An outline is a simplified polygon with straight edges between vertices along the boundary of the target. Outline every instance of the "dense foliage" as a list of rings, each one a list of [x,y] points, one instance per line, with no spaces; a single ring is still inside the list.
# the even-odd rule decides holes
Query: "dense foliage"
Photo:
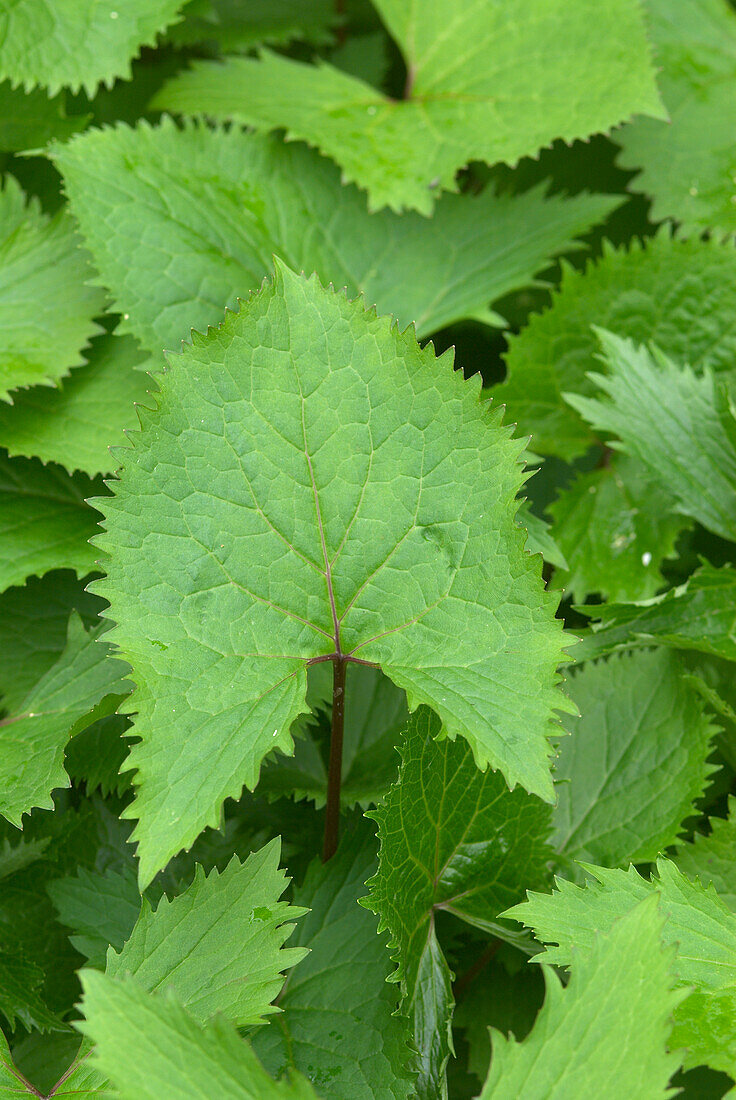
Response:
[[[517,1100],[698,1100],[736,1093],[736,12],[727,0],[337,0],[0,0],[0,1095],[164,1100]]]

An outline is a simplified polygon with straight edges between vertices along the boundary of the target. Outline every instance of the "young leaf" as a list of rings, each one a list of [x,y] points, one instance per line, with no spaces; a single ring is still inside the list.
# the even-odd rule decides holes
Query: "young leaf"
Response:
[[[437,739],[442,732],[441,721],[424,706],[411,718],[401,743],[402,762],[398,780],[381,807],[371,814],[378,821],[381,844],[378,874],[369,883],[371,895],[362,902],[380,915],[379,930],[389,929],[397,968],[393,978],[401,983],[402,997],[413,1028],[413,1041],[419,1055],[418,1095],[433,1096],[437,1081],[442,1080],[452,1047],[451,1026],[453,1003],[450,971],[435,935],[436,912],[446,910],[478,927],[498,933],[497,915],[532,882],[544,883],[550,851],[545,841],[550,829],[549,807],[519,789],[511,793],[499,774],[479,772],[467,744]]]
[[[66,644],[70,612],[75,609],[88,629],[96,622],[102,601],[85,591],[82,584],[69,569],[48,572],[42,577],[29,577],[25,585],[9,588],[0,597],[0,650],[3,654],[0,669],[0,705],[7,711],[18,711],[26,695],[59,658]]]
[[[69,475],[61,468],[22,458],[10,459],[0,450],[0,593],[12,586],[22,584],[30,575],[41,575],[49,570],[71,568],[81,577],[95,568],[97,554],[88,541],[97,531],[99,514],[86,503],[87,498],[102,488],[101,482],[93,481],[81,474]]]
[[[721,899],[732,911],[736,911],[736,864],[733,859],[736,848],[736,799],[730,795],[728,806],[728,818],[711,817],[709,823],[712,831],[707,835],[698,832],[691,843],[683,843],[678,847],[674,860],[679,870],[692,879],[697,879],[705,887],[712,884]]]
[[[660,851],[676,841],[683,821],[693,812],[693,802],[701,795],[713,767],[706,763],[717,728],[703,709],[701,697],[688,678],[680,656],[667,648],[616,655],[598,663],[588,662],[568,680],[570,693],[582,716],[565,720],[571,736],[561,739],[557,764],[558,802],[554,812],[554,839],[559,851],[576,860],[589,860],[606,866],[654,860]]]
[[[207,876],[199,866],[190,888],[170,902],[164,895],[155,911],[146,899],[134,930],[120,952],[108,951],[106,973],[113,977],[126,973],[134,974],[137,984],[147,991],[170,990],[196,1020],[203,1021],[220,1012],[239,1026],[250,1026],[261,1022],[265,1016],[278,1010],[272,1004],[284,983],[283,971],[295,965],[306,953],[301,947],[283,947],[295,926],[286,922],[300,917],[306,910],[278,900],[289,881],[279,868],[280,844],[275,839],[242,863],[234,856],[222,874],[215,867]]]
[[[591,398],[570,394],[562,396],[597,429],[616,434],[620,439],[611,445],[635,457],[645,467],[652,479],[675,498],[677,509],[726,539],[736,540],[736,420],[725,393],[709,370],[699,379],[688,366],[679,367],[652,344],[651,351],[599,329],[598,333],[608,373],[590,375],[606,396]]]
[[[552,587],[562,588],[581,604],[588,595],[597,593],[610,600],[645,599],[653,596],[664,583],[659,567],[663,559],[673,557],[676,539],[689,522],[672,511],[672,495],[662,487],[651,482],[640,464],[625,456],[613,456],[608,465],[578,475],[570,486],[563,489],[547,510],[554,522],[554,535],[569,566],[567,570],[558,569],[553,576]]]
[[[652,197],[652,220],[675,219],[692,234],[713,229],[732,234],[736,229],[734,195],[732,134],[736,125],[736,108],[731,91],[736,74],[736,19],[732,7],[724,0],[681,0],[676,9],[666,0],[646,0],[647,20],[654,44],[661,91],[669,116],[668,121],[639,119],[615,133],[614,140],[623,147],[618,164],[627,169],[642,169],[628,187]]]
[[[147,359],[131,337],[104,336],[94,340],[86,356],[88,364],[73,371],[70,377],[59,382],[57,388],[38,386],[15,393],[13,406],[0,403],[0,445],[6,448],[11,456],[20,455],[39,458],[44,462],[55,462],[72,472],[79,469],[90,475],[113,472],[116,463],[109,450],[110,444],[124,444],[123,429],[138,426],[134,403],[151,403],[150,391],[155,390],[155,383],[136,369]]]
[[[659,907],[666,919],[662,934],[664,944],[677,946],[673,972],[680,985],[694,990],[674,1011],[678,1044],[687,1046],[687,1068],[705,1063],[733,1075],[736,1070],[736,1048],[733,1031],[703,1027],[704,1015],[736,1020],[736,914],[729,911],[713,890],[691,882],[668,859],[657,862],[659,878],[644,880],[632,866],[627,872],[583,865],[592,877],[584,888],[559,879],[554,895],[529,893],[529,899],[506,913],[534,929],[535,936],[549,945],[534,961],[570,966],[576,952],[589,953],[599,932],[607,932],[618,918],[631,911],[641,900],[655,894],[659,896]]]
[[[317,1096],[307,1078],[296,1072],[276,1083],[265,1071],[248,1043],[242,1039],[229,1021],[217,1017],[204,1026],[173,998],[147,994],[131,979],[117,981],[91,970],[83,972],[85,1022],[79,1026],[96,1044],[93,1061],[110,1079],[120,1100],[160,1100],[164,1095],[170,1100],[211,1100],[215,1097],[226,1097],[230,1100],[317,1100]]]
[[[343,178],[367,190],[371,208],[416,209],[428,216],[441,189],[455,189],[455,171],[472,160],[514,163],[560,137],[568,141],[607,129],[638,111],[664,118],[654,79],[640,10],[632,0],[609,0],[604,9],[586,0],[521,0],[512,10],[498,3],[458,6],[451,0],[433,0],[418,10],[411,0],[376,0],[376,5],[407,66],[406,98],[390,99],[375,88],[327,64],[312,66],[264,51],[259,58],[228,58],[222,63],[196,62],[190,71],[176,76],[154,99],[152,107],[242,123],[260,130],[286,129],[288,139],[303,139],[339,163]],[[581,85],[587,89],[584,97],[574,94]]]
[[[508,381],[493,389],[494,397],[506,404],[508,418],[519,423],[520,433],[533,433],[535,450],[570,460],[582,454],[595,440],[588,426],[561,397],[563,391],[592,396],[596,388],[586,373],[597,368],[598,341],[591,326],[598,325],[641,343],[652,341],[675,360],[687,362],[695,369],[731,370],[736,354],[736,331],[732,323],[736,304],[736,252],[732,246],[713,241],[677,240],[666,229],[643,245],[635,240],[618,250],[605,241],[602,259],[580,271],[563,262],[561,283],[550,308],[534,316],[518,335],[510,337],[507,357]]]
[[[671,1016],[685,993],[672,988],[673,949],[662,950],[662,918],[655,897],[647,898],[613,923],[609,931],[596,937],[589,951],[573,951],[570,982],[565,989],[552,968],[545,968],[546,999],[531,1033],[522,1044],[493,1030],[493,1054],[491,1068],[478,1100],[582,1100],[590,1096],[625,1096],[634,1100],[664,1100],[674,1094],[666,1085],[681,1063],[681,1057],[665,1050],[671,1027]]]
[[[519,196],[504,196],[489,187],[480,195],[446,196],[430,221],[418,215],[368,214],[364,197],[355,188],[342,186],[337,168],[306,147],[236,130],[213,130],[191,125],[181,130],[165,117],[160,125],[90,131],[67,145],[54,147],[53,159],[62,172],[70,202],[103,278],[124,318],[123,324],[153,353],[176,346],[192,327],[202,329],[221,320],[223,306],[235,307],[238,299],[259,286],[277,254],[295,270],[316,271],[323,282],[347,287],[351,295],[360,292],[383,313],[397,315],[401,328],[413,321],[420,337],[460,319],[477,316],[497,324],[504,322],[488,310],[490,302],[533,282],[555,254],[581,247],[575,238],[613,210],[619,199],[606,195],[546,196],[544,183]]]
[[[51,793],[55,788],[70,786],[70,780],[63,767],[64,749],[71,735],[84,728],[85,719],[91,722],[90,714],[105,697],[125,695],[132,685],[124,679],[129,670],[123,662],[109,655],[109,645],[101,638],[99,630],[87,634],[78,615],[71,613],[67,645],[59,659],[34,686],[20,705],[17,713],[0,720],[0,742],[2,749],[0,768],[0,813],[20,829],[23,815],[35,807],[53,808]]]
[[[294,891],[295,901],[309,907],[309,913],[297,926],[294,942],[310,951],[304,960],[290,972],[278,1003],[281,1013],[253,1037],[253,1049],[274,1076],[287,1068],[308,1074],[321,1096],[328,1100],[407,1100],[414,1096],[413,1079],[405,1067],[409,1059],[404,1021],[393,1015],[396,999],[387,980],[390,965],[384,937],[376,935],[376,919],[358,904],[366,880],[375,868],[375,840],[367,830],[355,828],[344,836],[336,855],[326,864],[312,863],[302,887]]]
[[[6,6],[3,13],[0,52],[0,79],[9,79],[13,85],[22,84],[27,91],[38,85],[44,85],[53,96],[65,85],[77,92],[82,87],[91,98],[100,82],[111,85],[116,77],[130,79],[130,62],[143,45],[153,45],[157,34],[176,19],[182,0],[102,0],[77,0],[49,5],[43,0],[25,0]]]
[[[109,867],[104,873],[93,872],[81,866],[77,874],[56,879],[49,884],[48,891],[57,912],[60,922],[73,931],[70,940],[75,949],[87,958],[90,965],[104,969],[108,946],[119,952],[130,935],[141,910],[141,901],[134,874],[129,867],[121,871]]]
[[[684,650],[691,650],[736,662],[736,570],[729,566],[717,568],[704,564],[684,583],[649,601],[598,605],[594,610],[600,620],[575,648],[575,657],[579,662],[622,649],[658,644]],[[593,609],[587,606],[583,609],[588,615]]]
[[[548,759],[554,709],[571,705],[555,687],[563,637],[541,583],[541,559],[523,553],[524,534],[515,524],[522,443],[512,441],[497,412],[478,402],[478,383],[466,383],[450,364],[361,307],[280,266],[275,280],[207,337],[198,336],[161,379],[161,408],[148,414],[113,496],[104,501],[107,529],[99,544],[112,555],[101,591],[110,602],[116,641],[133,666],[141,740],[129,758],[138,771],[136,803],[125,813],[136,817],[142,884],[216,818],[223,800],[257,784],[261,761],[272,749],[291,752],[290,723],[305,710],[306,662],[340,656],[376,663],[408,696],[410,710],[425,702],[439,714],[449,736],[468,740],[478,766],[500,768],[508,782],[552,798]]]
[[[0,196],[0,326],[4,334],[0,352],[0,400],[8,401],[11,390],[36,384],[51,384],[82,363],[81,351],[100,328],[93,320],[94,315],[101,312],[105,301],[104,291],[87,285],[93,273],[87,253],[81,249],[79,237],[68,214],[63,209],[52,218],[42,214],[37,198],[26,199],[14,177],[6,176]]]
[[[295,40],[316,45],[329,45],[333,40],[331,29],[338,20],[338,10],[333,0],[310,0],[309,5],[300,0],[251,0],[244,6],[237,0],[208,0],[204,5],[197,2],[185,4],[182,10],[183,19],[168,31],[167,39],[180,47],[199,43],[216,44],[221,53],[247,52],[260,44],[285,45]]]

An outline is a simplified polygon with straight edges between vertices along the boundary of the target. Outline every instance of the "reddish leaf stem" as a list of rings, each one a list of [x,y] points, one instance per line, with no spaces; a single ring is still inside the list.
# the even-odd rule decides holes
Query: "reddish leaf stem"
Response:
[[[333,661],[333,685],[332,718],[324,840],[322,860],[326,862],[334,855],[337,848],[339,835],[340,797],[342,770],[346,675],[348,660],[341,654],[336,654]]]

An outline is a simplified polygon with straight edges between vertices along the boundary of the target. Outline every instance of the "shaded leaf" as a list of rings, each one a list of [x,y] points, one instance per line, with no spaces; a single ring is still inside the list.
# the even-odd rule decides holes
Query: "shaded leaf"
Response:
[[[310,912],[298,923],[293,942],[310,950],[305,959],[289,974],[279,1004],[281,1013],[253,1037],[253,1047],[270,1073],[279,1074],[285,1067],[307,1074],[325,1100],[405,1100],[414,1095],[411,1076],[405,1068],[409,1058],[404,1022],[393,1015],[396,997],[386,979],[391,968],[384,937],[376,935],[376,919],[358,904],[366,880],[375,867],[375,841],[366,830],[355,829],[344,836],[337,853],[327,864],[313,863],[302,887],[294,891],[295,902],[309,907]]]
[[[98,530],[98,513],[86,503],[86,498],[102,489],[101,482],[92,480],[82,474],[69,475],[59,467],[24,458],[10,459],[0,450],[0,591],[23,583],[28,576],[43,574],[54,569],[73,569],[81,577],[95,568],[97,554],[88,541]]]
[[[702,794],[713,767],[706,763],[717,728],[703,709],[700,694],[687,677],[687,669],[677,654],[668,648],[619,654],[598,663],[587,663],[568,680],[569,693],[580,709],[581,717],[564,720],[572,736],[561,739],[556,770],[558,801],[554,811],[554,839],[559,851],[576,860],[587,860],[608,866],[652,860],[677,839],[683,822],[693,811],[693,803]]]
[[[29,692],[15,713],[0,721],[0,743],[3,749],[0,767],[0,813],[20,829],[22,816],[35,807],[53,809],[51,793],[55,788],[69,786],[70,780],[63,767],[64,749],[73,733],[83,728],[91,713],[107,696],[114,696],[112,708],[131,686],[125,679],[128,669],[124,662],[110,656],[108,643],[100,637],[100,630],[87,634],[78,615],[71,613],[67,645],[59,659]]]
[[[64,92],[50,99],[42,89],[26,93],[20,88],[13,89],[9,81],[3,81],[0,85],[0,149],[7,151],[18,151],[41,148],[52,140],[64,141],[87,125],[88,115],[67,115],[66,98]]]
[[[147,359],[131,337],[104,336],[94,340],[87,354],[87,364],[73,371],[69,378],[59,381],[57,388],[39,386],[14,394],[13,406],[0,403],[0,444],[12,455],[22,455],[60,464],[70,471],[81,470],[90,475],[113,472],[117,464],[109,449],[111,444],[119,446],[125,442],[123,431],[138,425],[134,404],[140,402],[150,405],[153,399],[148,393],[156,389],[155,382],[136,369]]]
[[[728,565],[718,569],[704,563],[686,582],[649,601],[605,604],[581,609],[588,615],[593,611],[600,620],[575,648],[574,655],[578,662],[622,649],[657,644],[670,646],[676,649],[696,651],[732,661],[736,660],[736,571]]]
[[[235,130],[211,130],[190,124],[181,130],[165,117],[159,125],[91,131],[53,152],[73,209],[104,281],[124,318],[122,324],[156,355],[162,347],[176,348],[189,331],[220,322],[224,305],[233,308],[272,271],[274,253],[296,270],[316,271],[321,280],[365,294],[367,304],[397,316],[401,328],[414,321],[420,338],[459,319],[477,316],[496,324],[504,321],[487,310],[490,302],[533,282],[554,255],[582,247],[575,239],[615,208],[620,199],[606,195],[547,196],[545,183],[519,196],[498,195],[490,186],[480,195],[445,196],[430,222],[419,215],[368,214],[364,197],[354,188],[342,185],[337,168],[304,146]]]
[[[610,600],[647,599],[665,583],[659,567],[664,559],[673,557],[677,537],[687,525],[687,520],[672,511],[672,495],[649,478],[639,463],[624,456],[614,456],[608,465],[576,476],[571,485],[563,489],[547,510],[554,522],[553,533],[569,566],[556,571],[552,580],[553,588],[563,588],[576,602],[583,602],[588,595],[597,593]]]
[[[141,909],[141,900],[133,871],[127,867],[122,872],[109,867],[104,873],[94,872],[82,867],[75,875],[56,879],[49,884],[48,890],[61,923],[74,932],[69,938],[75,949],[88,960],[90,965],[103,969],[108,946],[119,952],[133,929]]]
[[[628,186],[653,198],[652,219],[674,218],[693,234],[712,229],[733,234],[736,230],[736,210],[733,203],[735,162],[732,137],[736,123],[736,106],[732,92],[736,71],[736,21],[732,7],[723,0],[683,0],[675,7],[666,0],[645,0],[647,21],[659,70],[658,82],[670,120],[638,119],[616,133],[614,140],[623,147],[618,164],[627,169],[642,169]]]
[[[683,843],[678,847],[674,860],[680,871],[692,879],[698,879],[703,886],[713,885],[721,899],[731,910],[736,911],[736,863],[733,856],[736,851],[736,799],[730,795],[728,805],[729,818],[711,817],[709,821],[711,831],[707,835],[696,833],[691,843]]]
[[[52,218],[42,213],[37,198],[26,199],[14,177],[6,176],[0,196],[0,324],[4,333],[0,351],[0,399],[7,401],[11,390],[40,383],[48,385],[68,374],[69,370],[83,362],[81,353],[91,337],[101,330],[92,318],[102,310],[105,300],[104,291],[87,285],[93,274],[87,253],[82,250],[80,239],[67,212],[63,209]]]
[[[736,331],[732,323],[736,304],[736,250],[716,241],[676,240],[665,229],[642,245],[634,239],[627,248],[616,249],[604,241],[602,259],[580,271],[563,262],[562,281],[549,309],[533,316],[521,332],[510,337],[507,358],[508,380],[493,390],[494,397],[507,405],[508,419],[518,421],[520,433],[532,433],[534,450],[570,460],[583,453],[595,440],[588,426],[562,398],[563,391],[592,396],[597,389],[586,373],[599,368],[599,345],[591,325],[598,325],[641,343],[652,341],[676,361],[688,362],[693,369],[731,370],[736,356]]]
[[[413,208],[428,216],[441,189],[455,189],[455,171],[472,160],[514,163],[560,137],[568,141],[607,129],[638,111],[664,118],[653,75],[641,12],[631,0],[610,0],[604,9],[588,0],[524,0],[510,9],[501,3],[457,6],[452,0],[432,0],[417,9],[411,0],[376,0],[375,4],[407,65],[406,98],[393,100],[366,83],[323,62],[313,67],[264,50],[259,59],[229,57],[223,62],[195,62],[190,71],[174,77],[154,99],[152,107],[238,122],[262,130],[285,129],[287,138],[304,140],[338,162],[344,179],[367,189],[371,207]]]
[[[381,845],[378,874],[369,882],[370,895],[362,902],[380,915],[380,930],[389,929],[397,969],[392,979],[400,982],[404,1009],[411,1019],[414,1042],[419,1055],[418,1095],[433,1096],[452,1052],[451,1025],[453,1002],[450,971],[436,937],[435,922],[437,911],[444,910],[490,932],[504,934],[496,916],[532,882],[544,883],[550,850],[545,842],[551,825],[548,806],[519,790],[510,793],[501,775],[479,772],[467,744],[436,739],[443,732],[440,720],[424,706],[410,720],[400,746],[402,761],[398,779],[381,806],[371,814],[378,822]]]
[[[676,502],[675,508],[725,538],[736,540],[736,420],[726,393],[709,370],[698,378],[688,366],[678,366],[653,345],[650,350],[603,330],[598,332],[608,373],[590,375],[604,395],[594,399],[566,393],[565,399],[597,429],[619,436],[610,445],[636,458],[663,491],[669,491]]]

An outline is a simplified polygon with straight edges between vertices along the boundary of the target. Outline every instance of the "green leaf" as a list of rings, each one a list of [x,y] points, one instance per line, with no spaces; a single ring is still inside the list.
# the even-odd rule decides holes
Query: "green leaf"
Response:
[[[705,887],[712,884],[721,899],[732,911],[736,911],[736,864],[733,859],[736,848],[736,798],[729,796],[728,807],[729,818],[710,817],[709,822],[711,830],[707,835],[696,833],[691,843],[683,843],[678,847],[674,860],[680,871],[692,879],[697,879]]]
[[[295,965],[307,953],[299,947],[283,947],[295,925],[286,922],[300,917],[306,910],[278,900],[289,882],[279,866],[280,844],[275,839],[241,864],[235,855],[221,874],[215,867],[208,875],[198,866],[191,887],[170,902],[164,895],[155,911],[146,899],[134,930],[120,952],[108,951],[106,973],[114,977],[126,973],[133,974],[138,984],[147,991],[171,990],[179,1001],[199,1022],[221,1012],[239,1026],[259,1024],[267,1014],[277,1011],[272,1004],[284,982],[283,971]]]
[[[43,997],[44,972],[34,961],[26,959],[14,949],[14,944],[9,951],[4,947],[0,948],[0,1012],[6,1019],[12,1030],[20,1023],[28,1029],[35,1028],[42,1031],[57,1030],[64,1030],[65,1026],[54,1013],[50,1012]]]
[[[25,0],[5,6],[0,25],[0,79],[9,79],[13,85],[22,84],[26,91],[43,84],[53,96],[65,85],[76,91],[83,87],[91,98],[99,83],[112,84],[115,78],[130,79],[131,73],[130,62],[144,45],[154,46],[157,34],[176,19],[182,0],[101,0],[72,0],[50,4],[43,0]]]
[[[402,762],[398,780],[380,807],[371,814],[378,821],[381,844],[378,874],[369,882],[370,894],[364,903],[380,915],[379,930],[389,929],[397,969],[392,979],[400,981],[404,1009],[411,1017],[414,1043],[419,1054],[419,1096],[432,1096],[452,1051],[451,1026],[453,1003],[450,971],[436,937],[435,922],[438,911],[449,912],[496,935],[503,930],[496,920],[499,913],[532,882],[545,883],[550,850],[545,842],[550,829],[550,808],[521,790],[510,792],[500,774],[479,772],[466,743],[436,739],[443,733],[440,720],[424,706],[411,718],[401,744]]]
[[[696,651],[736,662],[736,570],[727,565],[717,569],[704,563],[686,582],[651,600],[627,603],[614,603],[582,608],[587,615],[594,611],[600,620],[575,648],[574,655],[579,662],[618,650],[656,644],[671,646],[676,649]]]
[[[527,502],[522,502],[517,515],[517,521],[527,532],[527,537],[526,549],[533,553],[541,553],[545,561],[559,569],[568,569],[568,564],[558,544],[552,536],[549,523],[532,512],[529,507]]]
[[[700,695],[678,654],[664,648],[616,655],[598,663],[588,662],[568,679],[568,690],[582,716],[565,720],[571,736],[561,739],[557,764],[558,802],[554,812],[554,841],[559,851],[576,860],[587,860],[608,866],[654,860],[659,853],[677,840],[683,822],[693,811],[693,801],[701,796],[713,767],[706,762],[717,728],[704,711]]]
[[[40,148],[53,140],[64,141],[76,132],[84,128],[89,119],[88,115],[67,115],[65,93],[60,94],[50,99],[42,89],[27,93],[20,89],[13,89],[9,81],[3,81],[0,85],[0,148],[4,151],[19,151]]]
[[[2,746],[2,763],[0,767],[0,813],[9,821],[20,828],[23,816],[34,807],[53,809],[51,793],[55,788],[70,786],[70,780],[63,767],[64,749],[71,735],[82,729],[91,712],[105,697],[124,695],[131,686],[125,679],[128,669],[124,663],[109,655],[109,645],[99,637],[101,631],[87,633],[79,617],[73,612],[70,619],[67,645],[59,659],[29,692],[15,713],[0,721],[0,742]]]
[[[134,669],[140,741],[129,760],[138,769],[136,802],[125,814],[136,817],[142,884],[217,818],[223,800],[257,784],[261,761],[272,750],[291,752],[290,725],[305,710],[306,662],[339,653],[377,664],[407,694],[410,710],[425,702],[439,713],[449,737],[462,736],[471,744],[478,767],[500,768],[508,781],[552,799],[547,737],[557,728],[552,711],[571,705],[556,687],[563,635],[541,581],[541,559],[523,553],[524,533],[514,524],[523,443],[512,441],[497,412],[478,402],[479,388],[391,323],[281,267],[273,282],[208,337],[197,336],[161,380],[161,409],[148,414],[113,497],[104,501],[107,529],[98,544],[112,556],[100,590],[110,602],[116,642]]]
[[[645,880],[631,867],[626,871],[583,865],[592,877],[584,888],[559,879],[554,895],[529,893],[529,900],[507,912],[534,930],[536,937],[550,945],[534,960],[567,967],[573,961],[575,951],[585,953],[591,950],[597,934],[608,931],[616,921],[647,897],[658,894],[660,911],[666,918],[662,935],[664,944],[676,946],[674,973],[680,985],[694,990],[675,1011],[677,1043],[687,1047],[686,1068],[702,1064],[736,1074],[736,1047],[733,1030],[724,1034],[719,1026],[709,1033],[703,1026],[703,1016],[712,1010],[714,1018],[736,1020],[736,915],[727,909],[714,890],[689,881],[668,859],[657,862],[659,878]]]
[[[676,539],[688,522],[673,512],[671,493],[651,481],[639,463],[624,456],[613,456],[608,465],[578,475],[569,487],[563,489],[547,510],[554,522],[553,533],[569,566],[555,571],[551,583],[553,588],[562,588],[581,604],[588,595],[597,593],[609,600],[645,599],[654,595],[665,583],[659,568],[663,559],[674,557]]]
[[[67,642],[69,617],[72,610],[76,610],[88,628],[96,622],[102,601],[88,593],[70,570],[57,570],[45,574],[42,578],[29,577],[25,585],[7,589],[0,597],[0,650],[3,656],[0,671],[0,705],[8,711],[18,711],[26,695],[59,658]]]
[[[237,1100],[318,1100],[309,1080],[298,1073],[276,1082],[265,1071],[247,1042],[242,1039],[229,1021],[217,1018],[204,1026],[171,997],[153,996],[145,992],[132,980],[115,981],[94,971],[84,971],[83,976],[85,1022],[80,1026],[96,1043],[94,1063],[108,1075],[120,1100],[159,1100],[164,1096],[173,1100],[212,1100],[214,1096]]]
[[[672,217],[694,234],[713,229],[732,234],[736,231],[736,210],[733,203],[735,162],[732,135],[736,124],[736,108],[731,91],[736,74],[736,20],[732,7],[723,0],[681,0],[676,9],[666,0],[646,0],[647,19],[659,70],[659,84],[670,121],[639,119],[617,132],[614,140],[623,147],[618,163],[624,168],[642,170],[628,186],[653,198],[652,217],[656,221]]]
[[[561,288],[553,295],[551,308],[534,316],[519,334],[509,337],[508,380],[493,390],[494,397],[507,405],[508,419],[518,421],[520,432],[533,434],[533,449],[570,460],[581,454],[595,441],[590,429],[561,396],[563,391],[592,396],[596,388],[586,373],[599,367],[596,358],[600,349],[591,325],[598,325],[641,343],[652,341],[675,360],[688,362],[695,370],[710,367],[716,371],[732,369],[736,352],[736,331],[732,323],[736,304],[736,253],[732,246],[712,241],[673,239],[668,231],[662,231],[643,246],[634,239],[627,249],[615,249],[605,241],[602,259],[580,271],[563,262]]]
[[[311,910],[297,926],[293,942],[309,950],[307,957],[289,974],[278,1004],[282,1012],[253,1037],[253,1048],[271,1074],[280,1074],[286,1067],[308,1075],[324,1100],[409,1100],[414,1094],[411,1076],[405,1068],[410,1056],[405,1039],[405,1022],[393,1015],[396,998],[387,980],[390,964],[384,937],[376,935],[376,919],[358,904],[366,880],[375,868],[375,840],[366,829],[354,829],[344,835],[337,853],[327,864],[312,863],[302,887],[294,891],[294,900]]]
[[[519,196],[504,196],[489,187],[480,195],[448,196],[440,202],[431,222],[418,215],[368,214],[363,196],[355,188],[342,186],[337,168],[305,147],[235,130],[212,130],[191,125],[180,131],[166,118],[161,125],[91,131],[53,152],[73,208],[106,285],[110,288],[127,327],[153,354],[178,343],[191,330],[220,322],[224,305],[232,308],[273,269],[272,254],[280,255],[294,270],[316,271],[322,280],[361,293],[382,312],[396,315],[402,328],[413,321],[420,337],[462,318],[487,315],[490,302],[531,283],[557,253],[581,247],[575,238],[609,213],[619,201],[614,195],[546,196],[544,183]]]
[[[619,436],[611,445],[638,459],[657,485],[674,496],[677,510],[725,538],[736,540],[736,420],[725,391],[708,371],[698,378],[688,366],[679,367],[652,344],[651,350],[602,330],[597,330],[608,371],[606,375],[595,373],[590,376],[606,397],[589,398],[567,393],[566,400],[597,429]]]
[[[573,952],[570,981],[565,989],[552,968],[545,968],[546,999],[531,1033],[522,1044],[493,1031],[493,1061],[479,1100],[583,1100],[590,1096],[625,1096],[634,1100],[662,1100],[675,1094],[666,1085],[682,1061],[678,1054],[666,1053],[672,1013],[684,995],[672,989],[673,948],[662,950],[662,921],[655,898],[647,898],[615,922],[606,933],[597,936],[588,951]]]
[[[131,787],[130,773],[123,767],[130,749],[125,735],[132,722],[124,715],[115,713],[98,718],[83,730],[75,735],[66,748],[64,765],[68,775],[75,782],[84,783],[88,795],[98,789],[105,797],[113,793],[121,796]]]
[[[344,807],[374,804],[384,794],[395,778],[396,770],[395,744],[397,731],[405,725],[408,716],[405,694],[377,670],[354,664],[348,675],[344,717],[344,734],[342,759],[341,802]],[[264,767],[259,782],[259,792],[271,794],[292,794],[297,798],[310,797],[318,808],[326,803],[328,773],[324,756],[312,727],[301,718],[291,727],[294,742],[294,757],[279,756]],[[309,679],[316,673],[320,674],[322,694],[316,704],[322,711],[330,709],[332,695],[332,668],[324,663],[310,667]],[[315,704],[310,698],[310,686],[308,682],[307,701],[314,710]]]
[[[124,443],[123,431],[138,424],[134,403],[152,403],[148,392],[156,389],[154,382],[136,370],[147,358],[130,337],[103,336],[93,341],[85,366],[74,370],[69,378],[59,382],[56,388],[37,386],[15,394],[13,407],[0,402],[0,443],[12,456],[22,455],[60,464],[70,471],[80,470],[90,475],[113,472],[116,464],[108,445]]]
[[[31,839],[22,836],[14,845],[8,837],[4,838],[0,850],[0,880],[7,878],[42,858],[45,850],[49,842],[49,838]]]
[[[153,99],[152,107],[241,123],[262,130],[285,129],[287,139],[302,139],[339,163],[343,179],[367,190],[370,207],[414,208],[429,216],[440,189],[455,189],[455,172],[471,160],[514,163],[560,137],[568,141],[606,130],[638,111],[664,118],[650,61],[641,13],[633,0],[609,0],[604,9],[588,0],[523,0],[511,9],[500,3],[457,6],[454,0],[433,0],[418,9],[411,0],[376,0],[376,5],[407,66],[406,98],[393,100],[365,82],[322,62],[315,67],[264,50],[259,58],[228,58],[223,62],[195,62],[190,70],[173,78]]]
[[[338,13],[334,0],[310,0],[309,5],[300,0],[249,0],[246,7],[238,0],[193,0],[182,8],[182,21],[172,27],[166,37],[176,45],[183,46],[202,42],[215,45],[223,53],[246,52],[259,44],[285,45],[294,40],[308,42],[313,45],[328,45],[334,40],[331,29],[337,20]]]
[[[60,467],[22,458],[10,459],[0,450],[0,593],[12,586],[22,584],[28,576],[45,574],[48,570],[72,568],[81,577],[96,567],[96,552],[87,540],[98,531],[98,513],[85,502],[88,497],[102,489],[101,482],[92,480],[80,473],[71,476]]]
[[[14,1065],[6,1037],[0,1029],[0,1099],[9,1100],[14,1097],[29,1095],[34,1095],[34,1088],[23,1076]],[[39,1091],[35,1090],[35,1096]]]
[[[57,912],[60,922],[73,931],[70,940],[75,949],[87,958],[90,965],[103,969],[109,945],[119,952],[128,938],[139,915],[141,904],[134,873],[128,867],[121,872],[110,867],[103,873],[89,871],[83,867],[74,875],[56,879],[49,884],[48,891]]]
[[[80,239],[67,212],[63,209],[52,218],[42,213],[37,198],[26,199],[14,177],[6,176],[0,196],[0,323],[4,336],[0,350],[0,400],[8,401],[11,390],[36,384],[51,384],[83,362],[81,352],[93,335],[101,330],[92,318],[104,307],[105,295],[101,289],[87,285],[93,274],[87,253],[80,248]]]

